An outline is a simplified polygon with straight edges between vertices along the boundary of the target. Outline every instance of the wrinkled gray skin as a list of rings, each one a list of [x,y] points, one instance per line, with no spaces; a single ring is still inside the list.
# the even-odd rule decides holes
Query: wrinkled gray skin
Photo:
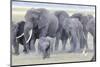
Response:
[[[19,46],[17,46],[16,35],[18,33],[16,33],[18,29],[17,30],[18,26],[18,25],[13,23],[12,21],[11,24],[11,45],[13,45],[15,52],[16,55],[19,55],[18,49],[15,48]]]
[[[61,24],[63,24],[63,28],[67,34],[68,37],[66,39],[70,38],[71,49],[70,52],[79,52],[80,50],[81,43],[83,43],[84,36],[83,35],[83,27],[79,20],[76,18],[65,18],[64,22]]]
[[[82,48],[80,49],[84,49],[85,46],[87,50],[88,49],[87,40],[87,36],[88,32],[86,28],[87,24],[90,20],[92,17],[91,15],[86,15],[88,16],[84,15],[80,14],[82,13],[76,13],[72,15],[72,17],[77,18],[79,19],[83,26],[83,30],[85,38],[84,43],[83,41],[83,45],[79,46]]]
[[[94,43],[95,45],[95,18],[91,18],[89,22],[87,23],[86,28],[88,32],[90,32],[93,37]]]
[[[47,9],[42,8],[34,9],[32,8],[28,10],[25,15],[25,21],[26,21],[24,29],[24,32],[25,36],[24,34],[25,40],[26,42],[29,36],[29,31],[34,28],[37,27],[38,27],[39,33],[39,39],[41,39],[41,37],[46,37],[47,35],[51,37],[54,37],[56,34],[56,32],[58,28],[58,20],[54,14],[50,13]],[[33,41],[32,39],[31,44],[32,45],[36,46],[34,45],[36,38],[34,38],[34,33],[35,33],[33,30],[33,39],[32,37]],[[28,46],[28,44],[26,44],[26,49]],[[42,43],[41,44],[42,46]],[[35,47],[34,48],[35,50]],[[28,52],[28,49],[27,50]]]
[[[24,26],[25,22],[23,21],[21,21],[15,24],[12,22],[11,25],[11,45],[13,45],[15,53],[13,54],[18,55],[19,55],[19,44],[23,45],[24,49],[23,51],[25,52],[26,49],[24,43],[25,40],[24,35],[23,35],[20,37],[19,36],[22,34],[23,34],[24,29]],[[20,38],[16,38],[18,37]]]
[[[66,49],[65,46],[66,48],[66,43],[69,37],[71,39],[70,42],[71,46],[72,46],[70,51],[72,51],[72,52],[77,50],[80,49],[80,43],[82,43],[84,38],[83,33],[83,27],[81,23],[79,23],[80,21],[76,18],[77,19],[73,18],[75,19],[69,17],[69,15],[64,11],[56,11],[55,14],[58,18],[59,22],[59,27],[57,32],[56,39],[55,50],[57,50],[59,42],[59,39],[63,40],[62,41],[63,48],[61,49],[65,50]],[[71,27],[68,26],[72,26],[72,30],[71,28],[70,30]],[[78,48],[79,49],[76,48],[77,46]],[[75,32],[77,33],[74,33]]]
[[[43,57],[43,59],[51,57],[50,56],[50,40],[46,37],[41,37],[39,40],[38,46],[40,54],[41,53]]]
[[[56,38],[55,46],[55,50],[58,50],[59,42],[60,38],[62,40],[63,48],[61,49],[65,50],[66,43],[68,36],[66,32],[65,34],[65,31],[62,26],[62,21],[63,23],[64,19],[69,17],[69,15],[64,11],[56,11],[55,14],[57,16],[59,23],[59,27],[57,31]]]
[[[87,39],[88,31],[93,37],[94,49],[94,53],[95,51],[95,47],[96,41],[95,28],[95,18],[91,15],[83,16],[82,14],[78,13],[75,14],[71,16],[77,18],[78,18],[82,24],[83,25],[83,29],[85,37],[85,39],[83,45],[81,47],[83,50],[85,46],[88,50]],[[96,56],[95,58],[95,54],[94,55],[92,59],[93,60],[95,60]]]
[[[90,33],[93,37],[94,49],[94,53],[95,51],[96,46],[95,48],[96,43],[96,39],[95,28],[95,18],[91,18],[89,22],[87,24],[86,28],[89,33],[90,31]],[[92,60],[96,60],[95,57],[96,59],[95,55],[95,53],[92,59]]]

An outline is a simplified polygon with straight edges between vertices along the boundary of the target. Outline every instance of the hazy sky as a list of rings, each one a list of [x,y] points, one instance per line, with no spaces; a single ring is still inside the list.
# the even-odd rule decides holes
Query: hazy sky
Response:
[[[82,11],[95,12],[95,7],[93,6],[84,6],[74,5],[70,5],[56,4],[51,4],[45,3],[41,3],[27,2],[19,2],[13,1],[12,3],[13,7],[12,5],[13,8],[18,7],[27,7],[40,8],[44,8],[51,9],[64,10],[69,10],[80,11],[84,12]]]

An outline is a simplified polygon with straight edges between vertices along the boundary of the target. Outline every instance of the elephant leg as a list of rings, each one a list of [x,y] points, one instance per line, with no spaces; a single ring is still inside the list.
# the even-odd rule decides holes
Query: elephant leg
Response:
[[[64,38],[62,40],[62,50],[65,51],[66,49],[66,43],[68,39],[68,37]]]
[[[48,46],[47,47],[44,51],[44,53],[43,56],[44,54],[43,59],[51,57],[50,56],[50,45]]]
[[[30,47],[25,44],[24,45],[24,50],[23,51],[24,53],[28,53],[28,50],[26,50]]]
[[[30,49],[34,51],[37,50],[35,48],[35,44],[36,38],[32,38],[32,40],[30,42]]]
[[[91,60],[91,61],[95,61],[96,59],[96,43],[95,36],[93,39],[94,43],[93,45],[94,49],[93,47],[94,52],[93,56]]]
[[[66,44],[67,40],[65,38],[63,41],[62,39],[62,43],[63,47],[62,45],[62,50],[65,51],[66,49]]]
[[[59,43],[59,39],[60,38],[56,37],[55,47],[55,51],[59,50],[58,49]]]
[[[71,48],[71,52],[76,52],[80,50],[80,44],[78,39],[77,34],[75,31],[71,31],[71,42],[70,40]]]
[[[51,38],[50,41],[50,51],[51,53],[54,52],[54,38]]]
[[[28,53],[29,51],[29,40],[28,42],[29,35],[29,31],[32,29],[30,28],[25,27],[24,30],[24,36],[25,40],[24,47],[26,50],[23,52]]]
[[[14,54],[17,55],[19,55],[19,44],[16,40],[16,38],[13,42],[13,45],[15,52]]]
[[[47,54],[45,50],[43,50],[43,58],[44,60],[47,56]]]
[[[79,37],[78,35],[80,42],[80,51],[84,51],[83,50],[85,46],[84,42],[85,40],[84,32],[80,30],[79,33]]]
[[[85,47],[86,50],[84,51],[88,50],[87,38],[88,31],[87,33],[85,30],[84,34],[84,38],[83,43],[80,47],[83,51]]]
[[[57,51],[59,46],[59,41],[61,38],[61,32],[63,31],[58,31],[56,35],[55,47],[55,51]]]
[[[50,55],[50,46],[48,46],[47,51],[47,56],[49,59]]]
[[[67,33],[63,30],[61,37],[62,43],[62,50],[64,50],[65,52],[66,48],[66,43],[68,39],[68,33]]]

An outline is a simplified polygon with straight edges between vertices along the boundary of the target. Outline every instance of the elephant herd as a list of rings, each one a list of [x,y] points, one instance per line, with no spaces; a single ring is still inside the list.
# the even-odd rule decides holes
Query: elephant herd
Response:
[[[28,53],[30,53],[28,52],[32,50],[34,51],[36,50],[35,45],[36,39],[39,39],[38,44],[38,48],[39,54],[40,52],[43,56],[43,58],[46,58],[50,56],[50,53],[54,52],[52,51],[58,51],[59,41],[60,39],[62,42],[62,50],[66,50],[66,47],[65,47],[68,40],[69,38],[70,42],[71,48],[69,52],[80,52],[78,51],[83,52],[85,47],[87,50],[88,48],[87,40],[88,32],[93,36],[93,41],[95,46],[95,17],[94,17],[91,15],[85,15],[81,13],[76,13],[70,16],[69,15],[66,11],[60,10],[62,11],[57,11],[51,12],[48,10],[44,8],[40,8],[34,9],[36,8],[32,8],[28,10],[27,10],[25,15],[24,18],[26,20],[22,21],[21,21],[16,24],[15,25],[13,20],[11,23],[11,44],[13,45],[14,49],[16,55],[19,55],[19,44],[23,45],[24,49],[23,52]],[[53,38],[51,39],[56,38],[56,41],[54,46],[53,45],[48,37]],[[54,47],[54,50],[53,49]]]

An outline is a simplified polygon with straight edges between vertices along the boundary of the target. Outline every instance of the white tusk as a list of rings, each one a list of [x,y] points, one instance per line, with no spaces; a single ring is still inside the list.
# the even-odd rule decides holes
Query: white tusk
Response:
[[[30,35],[27,41],[25,42],[28,43],[29,42],[32,36],[32,28],[30,31]]]
[[[23,36],[24,34],[23,32],[20,36],[16,37],[17,39]]]

